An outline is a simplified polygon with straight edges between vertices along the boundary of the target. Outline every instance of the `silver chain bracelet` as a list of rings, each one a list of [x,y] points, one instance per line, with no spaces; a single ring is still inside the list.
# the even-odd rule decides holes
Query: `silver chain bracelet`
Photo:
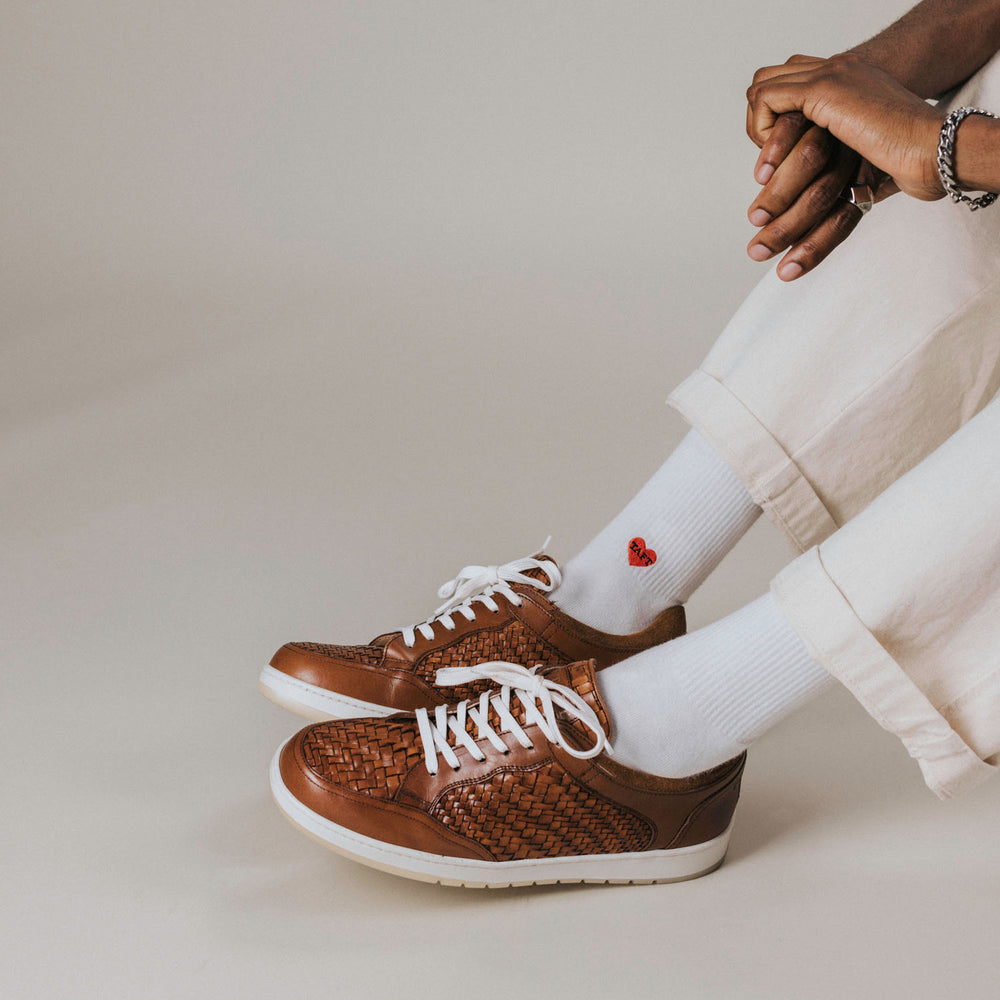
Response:
[[[995,119],[1000,117],[986,110],[972,107],[962,107],[951,112],[946,118],[941,129],[937,155],[937,164],[939,176],[944,189],[954,202],[967,204],[971,211],[990,206],[998,199],[997,193],[989,193],[973,198],[963,193],[958,186],[954,166],[954,147],[958,128],[962,121],[970,115],[980,115]]]

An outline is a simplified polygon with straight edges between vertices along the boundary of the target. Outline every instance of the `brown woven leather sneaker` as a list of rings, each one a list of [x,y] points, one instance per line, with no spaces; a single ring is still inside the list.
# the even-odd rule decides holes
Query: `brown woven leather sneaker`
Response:
[[[554,559],[541,553],[500,566],[469,566],[437,592],[445,602],[422,624],[378,636],[366,645],[334,645],[305,642],[288,643],[277,652],[259,678],[260,690],[272,701],[311,720],[381,716],[478,696],[486,687],[478,680],[455,690],[444,690],[434,682],[440,668],[499,660],[526,665],[563,665],[592,657],[600,668],[685,633],[685,616],[683,607],[669,607],[647,629],[627,636],[604,633],[571,618],[546,596],[557,588],[562,578]]]
[[[687,879],[706,874],[722,863],[727,847],[746,754],[705,772],[681,779],[662,778],[623,767],[610,754],[610,723],[599,693],[594,661],[539,671],[514,664],[494,663],[442,671],[439,681],[449,687],[482,680],[493,687],[476,701],[380,719],[334,721],[308,726],[280,748],[271,765],[271,787],[279,808],[298,827],[333,850],[366,865],[414,879],[453,885],[492,887],[560,882],[655,882]]]

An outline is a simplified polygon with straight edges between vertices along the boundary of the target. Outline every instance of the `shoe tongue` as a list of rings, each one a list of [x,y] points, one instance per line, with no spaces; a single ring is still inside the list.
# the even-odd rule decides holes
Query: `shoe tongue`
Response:
[[[527,577],[538,580],[546,584],[551,586],[552,582],[551,578],[542,568],[532,568],[522,571],[522,574]],[[558,563],[553,557],[543,552],[539,552],[530,557],[537,560],[551,562],[558,568]]]
[[[595,712],[606,736],[610,737],[611,724],[609,714],[601,698],[596,679],[596,665],[594,660],[576,662],[553,670],[546,675],[551,679],[570,688],[584,700]],[[577,720],[569,721],[569,716],[564,716],[573,730],[584,736],[585,740],[593,741],[593,735]]]
[[[595,662],[591,660],[550,668],[544,671],[546,677],[573,690],[594,710],[606,735],[610,738],[610,718],[599,693],[595,678]],[[586,726],[563,710],[556,708],[563,732],[573,734],[573,741],[583,748],[593,745],[594,736]],[[520,698],[512,698],[510,708],[511,713],[521,726],[526,724],[526,713]],[[489,723],[495,731],[499,731],[500,718],[492,704],[489,709]],[[466,729],[470,736],[476,739],[477,729],[470,716],[466,723]],[[449,733],[448,742],[454,746],[456,741],[453,733]]]

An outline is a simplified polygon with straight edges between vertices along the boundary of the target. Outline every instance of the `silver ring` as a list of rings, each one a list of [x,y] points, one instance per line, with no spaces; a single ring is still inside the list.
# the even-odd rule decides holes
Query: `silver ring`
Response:
[[[874,204],[874,193],[872,189],[869,185],[864,184],[862,185],[855,185],[845,189],[840,196],[844,200],[854,205],[861,211],[862,215],[867,214],[872,208]]]

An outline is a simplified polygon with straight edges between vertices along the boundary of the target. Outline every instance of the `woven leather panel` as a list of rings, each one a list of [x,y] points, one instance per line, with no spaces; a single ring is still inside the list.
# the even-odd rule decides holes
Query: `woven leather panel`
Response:
[[[382,662],[385,653],[384,648],[379,646],[349,645],[337,645],[307,642],[296,642],[289,645],[304,651],[336,659],[346,660],[368,666],[377,666]]]
[[[640,851],[647,847],[653,836],[652,825],[641,817],[590,792],[554,763],[550,762],[529,771],[499,771],[489,776],[487,780],[453,787],[446,790],[432,806],[431,814],[450,829],[484,846],[500,861],[571,855]]]
[[[442,667],[465,666],[496,660],[510,661],[530,667],[536,664],[557,665],[565,663],[565,658],[520,621],[516,620],[499,629],[485,629],[470,634],[451,646],[429,652],[415,666],[415,674],[436,688],[451,703],[478,696],[492,685],[485,682],[449,687],[437,687],[434,683],[436,671]]]
[[[393,797],[408,772],[423,757],[416,721],[389,721],[374,719],[357,719],[336,721],[312,726],[300,745],[306,762],[314,772],[327,781],[374,797],[387,799]]]

